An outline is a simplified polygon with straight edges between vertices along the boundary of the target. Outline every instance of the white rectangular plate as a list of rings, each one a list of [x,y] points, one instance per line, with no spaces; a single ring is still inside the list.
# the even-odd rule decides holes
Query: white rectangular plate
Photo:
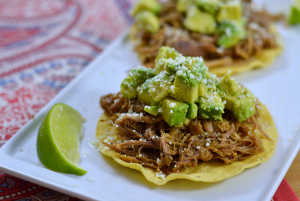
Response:
[[[97,58],[47,105],[0,149],[0,169],[4,172],[64,193],[86,200],[203,200],[228,200],[232,201],[249,200],[263,200],[270,201],[277,188],[288,169],[300,147],[300,135],[298,135],[300,114],[300,99],[298,87],[300,86],[300,70],[299,66],[300,62],[299,50],[300,44],[299,33],[279,28],[284,39],[285,49],[282,55],[276,59],[272,65],[267,68],[255,70],[235,76],[238,81],[251,90],[260,101],[266,104],[275,121],[279,134],[278,144],[274,154],[270,160],[253,168],[249,169],[230,179],[214,183],[206,183],[183,180],[172,181],[163,186],[156,186],[145,179],[140,172],[119,165],[109,158],[102,155],[92,145],[98,119],[103,111],[99,105],[99,100],[102,95],[118,92],[121,81],[125,77],[129,70],[139,64],[138,58],[134,52],[126,34],[120,37]],[[78,176],[59,173],[48,170],[39,162],[36,151],[36,139],[39,125],[49,110],[54,104],[60,102],[67,104],[77,109],[87,120],[85,124],[85,135],[81,143],[81,160],[79,165],[89,172],[83,176]]]

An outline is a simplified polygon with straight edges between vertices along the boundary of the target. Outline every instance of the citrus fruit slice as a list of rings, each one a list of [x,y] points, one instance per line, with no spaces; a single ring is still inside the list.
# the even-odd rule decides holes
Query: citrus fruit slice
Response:
[[[291,9],[289,19],[289,23],[292,24],[296,24],[300,23],[300,0],[294,0],[292,6],[291,4]]]
[[[77,165],[79,161],[80,156],[79,151],[79,146],[80,140],[83,135],[83,123],[85,120],[78,111],[67,105],[62,103],[58,103],[51,108],[46,117],[40,126],[38,133],[37,142],[37,153],[40,160],[46,167],[52,170],[57,172],[68,173],[78,175],[84,175],[87,171],[81,168]]]

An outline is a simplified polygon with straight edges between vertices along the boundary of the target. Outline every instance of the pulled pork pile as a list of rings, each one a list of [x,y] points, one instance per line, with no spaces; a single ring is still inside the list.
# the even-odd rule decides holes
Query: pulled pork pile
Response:
[[[183,24],[184,14],[176,11],[176,0],[169,0],[162,3],[163,8],[159,15],[159,17],[161,28],[157,33],[153,34],[140,30],[139,29],[134,38],[139,38],[134,49],[143,57],[143,66],[154,68],[154,61],[160,47],[165,46],[173,47],[184,56],[202,56],[206,61],[206,65],[210,68],[220,66],[231,65],[235,63],[251,60],[255,54],[260,54],[265,49],[270,49],[278,47],[275,34],[270,32],[270,25],[275,21],[279,21],[284,18],[282,14],[278,15],[271,15],[265,10],[259,10],[249,1],[243,1],[243,15],[247,20],[246,28],[247,38],[241,41],[235,46],[231,48],[225,49],[218,47],[217,42],[218,38],[217,35],[207,35],[187,30]]]
[[[162,172],[167,175],[174,173],[179,172],[182,167],[196,166],[201,161],[219,160],[226,164],[230,164],[235,161],[243,160],[254,154],[260,153],[264,151],[263,143],[259,137],[255,134],[255,130],[257,129],[268,138],[257,121],[258,113],[255,114],[245,122],[239,122],[230,111],[226,111],[223,117],[224,121],[215,121],[205,120],[198,118],[191,120],[189,126],[175,127],[171,127],[163,120],[162,116],[154,116],[144,112],[144,103],[136,100],[130,100],[124,99],[120,93],[118,94],[111,94],[101,97],[100,105],[111,118],[102,121],[112,120],[117,130],[117,136],[122,140],[117,143],[107,142],[102,142],[103,144],[119,153],[119,157],[124,161],[130,163],[138,163],[144,166],[150,167]]]

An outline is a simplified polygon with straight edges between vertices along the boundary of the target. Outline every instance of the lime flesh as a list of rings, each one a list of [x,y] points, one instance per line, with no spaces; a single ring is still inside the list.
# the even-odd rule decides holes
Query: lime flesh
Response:
[[[299,24],[300,22],[300,0],[294,0],[293,4],[291,5],[291,9],[289,19],[289,23],[292,24]]]
[[[78,111],[69,106],[62,103],[59,103],[53,106],[42,123],[39,129],[37,140],[37,153],[40,160],[46,167],[54,171],[59,172],[72,174],[79,175],[84,175],[87,171],[81,168],[77,165],[79,161],[80,157],[79,150],[79,142],[82,136],[82,130],[84,119]]]

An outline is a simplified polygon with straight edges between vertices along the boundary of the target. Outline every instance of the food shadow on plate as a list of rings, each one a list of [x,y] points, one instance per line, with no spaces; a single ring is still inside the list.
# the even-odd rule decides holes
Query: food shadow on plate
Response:
[[[153,189],[157,189],[157,188],[175,191],[182,190],[186,191],[190,191],[208,188],[218,185],[222,183],[222,181],[208,183],[210,182],[198,182],[185,179],[179,179],[170,181],[164,185],[156,185],[147,180],[140,171],[135,170],[121,165],[116,162],[111,158],[106,156],[102,156],[104,162],[108,164],[109,166],[115,170],[115,175],[118,175],[127,179],[139,185],[143,185],[148,188]]]

